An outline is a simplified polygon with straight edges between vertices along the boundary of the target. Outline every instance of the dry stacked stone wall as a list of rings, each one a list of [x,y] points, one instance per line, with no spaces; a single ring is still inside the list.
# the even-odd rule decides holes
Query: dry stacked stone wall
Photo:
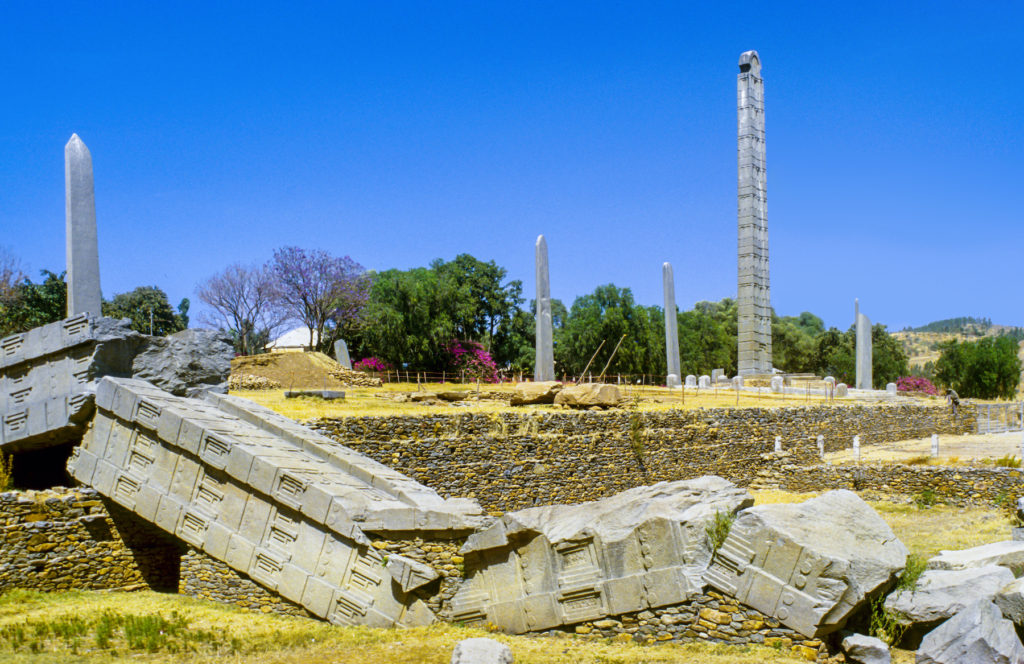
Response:
[[[815,437],[823,435],[826,452],[849,447],[853,436],[859,434],[863,445],[929,436],[933,433],[950,434],[973,432],[975,421],[971,411],[964,408],[955,420],[946,408],[914,405],[676,410],[645,413],[622,410],[607,412],[550,412],[335,418],[315,420],[306,424],[360,452],[413,477],[447,497],[473,497],[493,514],[550,503],[575,503],[602,498],[633,487],[664,480],[686,479],[708,474],[719,475],[744,486],[750,483],[764,467],[761,458],[773,451],[775,436],[780,436],[790,464],[804,466],[820,463]]]
[[[178,584],[180,545],[153,527],[112,504],[105,503],[92,488],[73,489],[59,489],[0,493],[0,592],[14,588],[45,590],[153,588],[159,590],[175,590]]]
[[[187,552],[181,559],[179,592],[194,597],[233,605],[256,612],[281,614],[307,617],[311,615],[302,607],[262,587],[246,576],[237,572],[226,564],[190,547]]]

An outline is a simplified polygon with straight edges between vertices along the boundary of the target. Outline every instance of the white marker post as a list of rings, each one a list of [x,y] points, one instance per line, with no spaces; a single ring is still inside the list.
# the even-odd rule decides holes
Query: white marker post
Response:
[[[859,463],[860,461],[860,438],[858,434],[853,437],[853,452],[855,461]]]
[[[774,440],[774,451],[777,453],[782,451],[782,447],[781,436],[776,436]]]
[[[938,434],[931,434],[931,456],[935,458],[939,457],[939,438]]]
[[[819,455],[822,459],[824,456],[824,439],[823,435],[818,435],[816,440],[819,453]]]

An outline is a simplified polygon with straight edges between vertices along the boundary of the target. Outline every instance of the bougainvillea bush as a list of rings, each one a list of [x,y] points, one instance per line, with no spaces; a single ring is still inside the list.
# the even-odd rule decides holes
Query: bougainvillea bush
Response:
[[[454,340],[446,344],[447,362],[449,370],[459,375],[464,375],[467,380],[480,380],[486,382],[499,382],[498,368],[490,354],[486,351],[480,343],[474,341]]]
[[[917,376],[905,376],[897,378],[897,388],[898,392],[919,393],[930,395],[938,395],[938,390],[931,381],[925,378]]]
[[[367,357],[358,361],[353,364],[353,369],[368,372],[383,372],[388,370],[391,368],[389,364],[376,357]]]

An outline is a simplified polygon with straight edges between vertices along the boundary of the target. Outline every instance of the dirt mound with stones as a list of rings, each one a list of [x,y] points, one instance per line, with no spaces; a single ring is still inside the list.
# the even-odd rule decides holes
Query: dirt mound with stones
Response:
[[[379,387],[382,381],[363,372],[353,371],[345,369],[325,354],[317,352],[280,352],[235,358],[232,362],[232,377],[241,376],[261,377],[279,384],[286,389],[302,388],[313,389],[325,389],[356,386],[367,387]]]

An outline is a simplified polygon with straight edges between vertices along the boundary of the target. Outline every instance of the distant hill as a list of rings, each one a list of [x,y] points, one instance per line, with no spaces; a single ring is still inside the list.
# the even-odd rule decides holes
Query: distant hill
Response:
[[[928,333],[938,333],[966,337],[1000,336],[1004,335],[1011,336],[1019,340],[1024,339],[1024,328],[1004,325],[994,325],[990,318],[979,318],[968,316],[939,320],[917,327],[904,329],[903,332]]]

